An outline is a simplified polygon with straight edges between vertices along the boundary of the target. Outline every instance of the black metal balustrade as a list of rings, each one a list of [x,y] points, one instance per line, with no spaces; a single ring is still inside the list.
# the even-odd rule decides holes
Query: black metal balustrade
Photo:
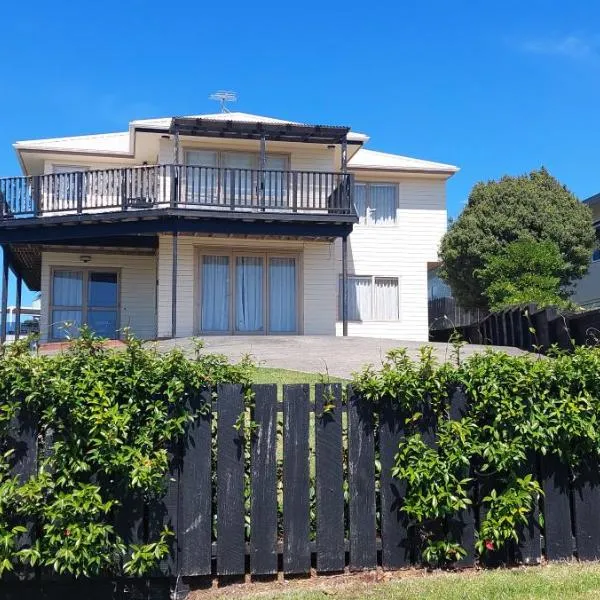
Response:
[[[243,212],[308,213],[354,216],[352,175],[338,172],[264,170],[172,165],[153,165],[128,168],[94,170],[0,179],[0,220],[76,214],[144,210],[159,208],[177,208]]]

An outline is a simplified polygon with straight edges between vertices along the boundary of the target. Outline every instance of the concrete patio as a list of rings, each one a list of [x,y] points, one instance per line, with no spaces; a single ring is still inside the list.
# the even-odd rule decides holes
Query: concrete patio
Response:
[[[400,347],[406,348],[411,357],[418,358],[420,348],[424,345],[432,346],[439,361],[452,360],[452,347],[448,344],[415,342],[387,339],[356,337],[312,336],[208,336],[203,338],[205,351],[224,354],[234,361],[240,360],[245,354],[249,354],[260,366],[287,369],[306,372],[327,373],[340,377],[350,378],[353,372],[360,371],[366,363],[379,366],[389,350]],[[192,338],[177,338],[157,342],[160,351],[167,351],[175,347],[180,348],[190,357],[194,355],[194,344]],[[461,353],[462,358],[477,352],[482,352],[491,347],[469,344],[462,347]],[[498,350],[514,355],[523,354],[521,350],[511,347],[493,347]]]

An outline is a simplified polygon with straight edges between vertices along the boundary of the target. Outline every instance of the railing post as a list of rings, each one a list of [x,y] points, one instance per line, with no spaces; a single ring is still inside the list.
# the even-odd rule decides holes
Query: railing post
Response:
[[[171,207],[176,208],[178,204],[179,184],[179,165],[172,165],[171,198]]]
[[[40,180],[40,176],[33,176],[31,179],[31,188],[33,216],[38,217],[41,213],[41,207]]]
[[[75,172],[76,186],[76,194],[77,210],[77,214],[81,214],[83,206],[83,172]]]
[[[235,170],[231,169],[229,174],[230,180],[230,207],[231,211],[235,211]],[[226,180],[226,177],[223,178]]]
[[[355,175],[353,174],[346,174],[347,179],[346,184],[347,188],[345,196],[346,196],[346,205],[345,209],[349,215],[354,212],[354,201]]]
[[[298,200],[298,174],[295,170],[292,174],[292,190],[293,212],[297,212]]]

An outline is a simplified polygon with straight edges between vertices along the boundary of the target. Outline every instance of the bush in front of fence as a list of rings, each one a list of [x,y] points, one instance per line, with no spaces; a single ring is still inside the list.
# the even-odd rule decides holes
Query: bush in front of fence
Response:
[[[600,348],[577,347],[572,354],[556,354],[552,359],[488,352],[460,360],[460,347],[455,346],[456,360],[444,365],[436,364],[431,349],[423,348],[419,362],[411,361],[404,350],[392,351],[379,371],[369,367],[355,377],[353,388],[376,405],[388,400],[404,415],[405,433],[395,459],[394,476],[407,483],[401,510],[410,520],[421,555],[426,563],[437,565],[455,562],[466,554],[453,525],[476,507],[479,515],[475,546],[481,557],[505,556],[534,518],[543,526],[544,513],[538,513],[541,491],[536,457],[555,458],[570,469],[573,481],[590,466],[596,472],[600,453]],[[457,390],[464,395],[464,405],[458,412],[448,404]]]
[[[248,359],[234,366],[223,356],[198,352],[195,360],[186,359],[179,350],[160,355],[129,336],[123,352],[107,351],[100,340],[86,329],[67,351],[53,357],[32,355],[24,342],[6,346],[0,359],[0,556],[0,573],[36,566],[74,576],[91,576],[120,572],[138,576],[151,572],[171,551],[173,532],[163,528],[140,535],[147,543],[134,543],[120,535],[119,520],[135,517],[135,509],[163,496],[169,480],[170,451],[182,438],[188,422],[204,410],[210,410],[210,403],[202,399],[201,392],[222,383],[239,383],[249,385],[252,366]],[[21,442],[31,435],[31,444],[39,449],[35,464],[19,462],[19,444],[12,443],[16,425]]]

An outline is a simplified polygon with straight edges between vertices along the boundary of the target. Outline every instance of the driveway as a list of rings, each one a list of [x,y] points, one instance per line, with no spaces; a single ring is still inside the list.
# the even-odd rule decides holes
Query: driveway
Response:
[[[401,347],[407,348],[410,357],[419,358],[419,348],[426,344],[419,342],[411,342],[387,339],[356,337],[313,336],[208,336],[203,338],[205,351],[224,354],[231,360],[237,361],[246,354],[250,354],[260,366],[287,369],[305,372],[325,373],[344,378],[350,378],[353,372],[359,371],[367,364],[380,365],[386,354],[390,349]],[[158,341],[159,350],[166,351],[175,347],[181,348],[190,357],[194,355],[194,346],[191,337]],[[446,343],[429,343],[440,362],[452,359],[452,348]],[[483,351],[491,346],[469,345],[462,346],[461,357]],[[493,348],[514,355],[524,353],[520,350],[512,347]]]

